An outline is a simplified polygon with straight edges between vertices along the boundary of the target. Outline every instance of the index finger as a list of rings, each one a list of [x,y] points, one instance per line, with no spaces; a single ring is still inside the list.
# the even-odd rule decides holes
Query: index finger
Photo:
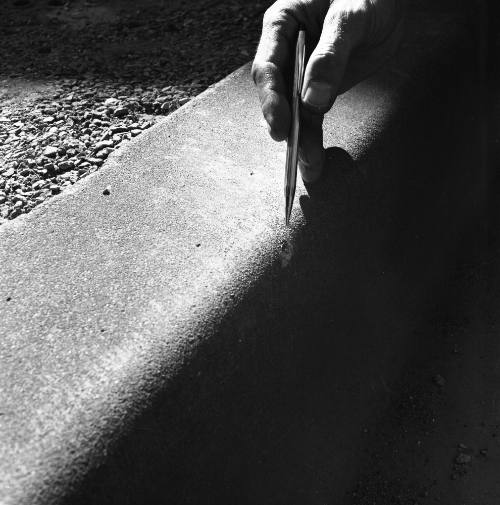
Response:
[[[276,2],[266,12],[264,16],[262,34],[252,68],[252,76],[257,87],[263,114],[268,124],[271,136],[276,140],[284,140],[288,135],[291,117],[290,106],[288,99],[288,85],[285,76],[288,72],[291,61],[291,49],[294,44],[294,40],[299,28],[299,23],[291,7],[285,7],[291,2]]]

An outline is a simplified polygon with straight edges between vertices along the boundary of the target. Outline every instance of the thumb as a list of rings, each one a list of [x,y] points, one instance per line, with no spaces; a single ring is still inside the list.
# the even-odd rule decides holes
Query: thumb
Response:
[[[321,36],[316,47],[310,57],[305,71],[302,97],[303,105],[314,113],[325,114],[332,106],[340,89],[350,55],[352,51],[359,43],[362,38],[365,29],[366,17],[363,12],[343,9],[333,2],[324,20]]]

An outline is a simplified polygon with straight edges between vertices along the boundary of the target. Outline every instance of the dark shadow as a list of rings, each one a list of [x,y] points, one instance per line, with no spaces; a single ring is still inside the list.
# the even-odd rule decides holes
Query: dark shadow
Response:
[[[381,136],[354,162],[343,149],[328,148],[328,165],[321,185],[310,186],[300,201],[306,222],[293,236],[293,256],[289,267],[283,268],[278,256],[241,297],[225,310],[225,318],[213,322],[197,349],[186,357],[186,364],[172,379],[156,377],[160,389],[147,406],[139,406],[135,418],[123,421],[121,437],[66,503],[120,504],[165,503],[194,504],[313,504],[336,503],[356,476],[358,460],[366,445],[368,431],[392,399],[392,386],[415,349],[430,343],[422,340],[418,332],[433,308],[446,296],[448,273],[466,252],[462,245],[470,242],[479,214],[481,192],[474,169],[478,154],[473,101],[474,86],[465,79],[453,90],[445,89],[447,79],[430,79],[428,75],[448,75],[463,58],[464,52],[458,51],[456,57],[426,68],[427,79],[417,75],[397,98],[400,104]],[[426,89],[419,88],[420,82],[430,82]]]
[[[326,157],[325,168],[319,180],[312,184],[305,184],[308,196],[302,195],[299,199],[300,206],[307,222],[310,223],[320,220],[328,219],[329,217],[325,210],[333,204],[334,193],[343,194],[350,199],[355,197],[354,189],[362,176],[353,159],[348,152],[339,147],[331,147],[326,150]]]

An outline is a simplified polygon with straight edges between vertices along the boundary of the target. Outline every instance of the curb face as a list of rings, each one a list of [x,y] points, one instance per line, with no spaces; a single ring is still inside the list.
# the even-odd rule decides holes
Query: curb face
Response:
[[[342,493],[354,473],[366,426],[388,398],[391,383],[414,344],[411,333],[439,290],[450,255],[469,224],[463,219],[477,203],[476,178],[463,167],[470,154],[463,145],[452,165],[448,154],[464,131],[453,129],[452,107],[433,94],[440,89],[433,73],[448,56],[458,36],[454,30],[422,52],[422,36],[405,49],[418,54],[414,61],[403,55],[393,68],[341,96],[324,124],[329,168],[320,186],[298,189],[290,230],[284,227],[282,192],[284,146],[273,143],[260,125],[260,110],[246,67],[142,135],[72,193],[53,200],[17,224],[0,231],[2,242],[0,281],[2,428],[0,497],[7,503],[81,503],[199,502],[277,503],[317,502]],[[437,60],[423,65],[433,49]],[[466,103],[466,92],[455,92]]]

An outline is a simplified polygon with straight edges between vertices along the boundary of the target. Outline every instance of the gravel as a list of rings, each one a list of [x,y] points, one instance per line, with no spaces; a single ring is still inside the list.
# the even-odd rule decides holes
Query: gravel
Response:
[[[0,87],[0,224],[27,212],[99,168],[116,148],[150,127],[160,118],[171,113],[212,84],[250,59],[254,53],[260,30],[262,14],[271,2],[222,1],[170,2],[168,8],[162,0],[152,0],[141,3],[127,1],[90,1],[77,0],[64,2],[24,0],[5,2],[0,6],[1,58]]]

